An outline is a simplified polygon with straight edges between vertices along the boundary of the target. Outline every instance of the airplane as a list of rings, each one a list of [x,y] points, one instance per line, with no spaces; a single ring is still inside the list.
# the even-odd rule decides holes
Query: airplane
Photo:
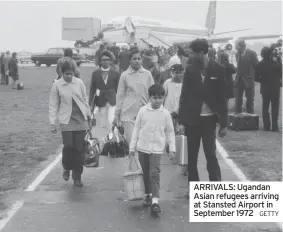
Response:
[[[251,40],[273,38],[277,38],[281,36],[281,34],[262,34],[254,29],[248,28],[216,33],[214,32],[216,24],[216,15],[217,1],[210,1],[206,18],[206,22],[205,26],[173,22],[168,20],[161,20],[146,18],[135,16],[130,17],[126,16],[117,17],[104,24],[101,29],[92,41],[76,41],[75,47],[81,46],[82,47],[90,47],[94,44],[103,43],[110,45],[114,43],[125,43],[132,44],[136,43],[141,48],[145,48],[149,45],[157,46],[161,46],[168,48],[175,44],[186,44],[196,38],[206,38],[211,44],[218,43],[231,43],[237,39]],[[243,32],[242,35],[239,36],[239,32]]]

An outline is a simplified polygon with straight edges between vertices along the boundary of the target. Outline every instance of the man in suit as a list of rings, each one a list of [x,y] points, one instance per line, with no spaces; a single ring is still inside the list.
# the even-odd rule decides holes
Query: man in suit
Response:
[[[235,80],[235,113],[242,113],[243,94],[245,91],[246,101],[246,109],[247,113],[254,114],[254,107],[255,85],[255,79],[254,81],[255,70],[258,60],[256,52],[246,48],[246,44],[244,40],[237,40],[235,43],[237,52],[236,56],[237,64],[237,72]]]
[[[184,76],[179,105],[178,122],[182,125],[181,128],[185,130],[185,134],[187,138],[188,152],[188,181],[199,181],[199,177],[197,167],[197,161],[201,138],[203,145],[204,152],[207,162],[207,168],[210,181],[221,181],[221,172],[216,155],[216,125],[219,121],[219,128],[218,135],[223,138],[227,133],[227,119],[228,115],[226,95],[225,72],[224,66],[212,59],[208,60],[208,41],[204,39],[197,39],[191,42],[192,53],[188,61],[188,65],[185,72]]]
[[[91,84],[89,94],[89,104],[92,111],[96,105],[99,109],[100,115],[100,120],[101,126],[109,130],[110,130],[114,117],[116,102],[116,96],[120,75],[120,73],[114,69],[110,67],[110,63],[112,58],[112,54],[107,50],[103,50],[98,59],[98,63],[100,68],[94,71],[92,75]]]
[[[280,102],[280,91],[282,84],[282,63],[272,60],[272,48],[264,47],[261,52],[262,60],[257,64],[256,68],[255,77],[255,81],[260,83],[260,91],[262,95],[262,113],[264,130],[269,131],[271,130],[275,132],[279,130],[278,123],[279,110]],[[271,102],[271,120],[270,121],[269,106]]]

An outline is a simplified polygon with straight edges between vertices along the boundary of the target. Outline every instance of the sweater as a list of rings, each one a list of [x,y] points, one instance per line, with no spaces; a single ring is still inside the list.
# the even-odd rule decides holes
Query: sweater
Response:
[[[138,151],[149,154],[163,154],[165,149],[166,141],[168,141],[169,145],[169,149],[172,153],[176,151],[175,142],[175,135],[174,128],[171,116],[167,109],[162,106],[158,109],[153,109],[150,103],[145,106],[141,108],[139,112],[135,123],[130,145],[130,151]]]

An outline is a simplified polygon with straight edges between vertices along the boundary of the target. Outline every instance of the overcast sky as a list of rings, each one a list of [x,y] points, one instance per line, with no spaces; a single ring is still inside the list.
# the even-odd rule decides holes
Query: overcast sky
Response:
[[[55,46],[73,45],[73,42],[65,42],[61,40],[61,17],[100,17],[103,22],[115,17],[127,15],[173,20],[178,22],[189,23],[204,25],[209,3],[208,1],[166,2],[146,2],[142,1],[130,2],[57,2],[0,2],[0,51],[9,49],[13,51],[29,50],[30,51],[40,51]],[[263,33],[273,32],[276,33],[282,33],[282,1],[217,1],[217,10],[216,31],[225,31],[233,29],[247,28],[251,27],[256,28],[261,28]]]

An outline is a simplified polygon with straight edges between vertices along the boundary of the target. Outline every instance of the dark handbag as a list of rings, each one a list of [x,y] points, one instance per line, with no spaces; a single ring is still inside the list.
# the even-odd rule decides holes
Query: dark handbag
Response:
[[[24,89],[24,85],[23,82],[21,82],[17,84],[17,90],[23,90]]]
[[[91,129],[87,131],[85,138],[85,147],[84,166],[86,167],[98,167],[99,165],[100,147],[99,139],[92,137]]]
[[[108,156],[108,154],[113,158],[122,158],[126,157],[129,153],[129,147],[127,142],[124,136],[124,128],[121,126],[113,126],[112,131],[106,137],[104,143],[105,143],[103,147],[100,155],[104,156]]]
[[[257,114],[242,113],[240,114],[229,114],[228,119],[228,128],[235,131],[242,131],[246,130],[247,131],[258,130],[259,128],[259,116],[255,115]]]

